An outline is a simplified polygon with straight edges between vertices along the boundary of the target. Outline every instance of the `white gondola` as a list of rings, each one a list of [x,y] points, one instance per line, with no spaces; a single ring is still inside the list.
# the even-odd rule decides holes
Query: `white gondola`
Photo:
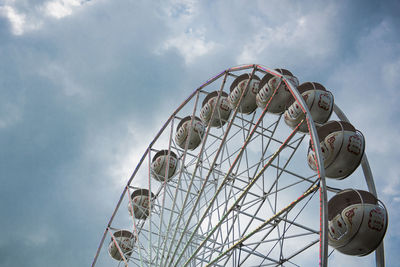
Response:
[[[188,149],[193,150],[197,148],[201,142],[203,136],[205,132],[205,127],[200,118],[194,117],[192,122],[191,116],[186,116],[188,117],[183,118],[178,125],[176,133],[175,139],[178,145],[183,149],[185,149],[186,142],[188,142]]]
[[[257,106],[263,109],[267,106],[266,105],[271,98],[274,91],[278,88],[268,107],[268,112],[276,114],[281,114],[286,110],[288,102],[291,98],[291,94],[285,83],[282,78],[273,75],[268,72],[261,80],[259,85],[260,89],[256,97],[256,102]],[[297,87],[299,83],[298,79],[289,71],[285,69],[275,69],[275,71],[281,73],[284,78],[290,81],[293,85]]]
[[[314,82],[307,82],[298,86],[298,90],[304,99],[310,111],[313,121],[318,125],[327,122],[331,115],[333,110],[334,100],[332,93],[326,90],[324,86],[318,83]],[[297,102],[292,97],[288,107],[284,114],[284,119],[286,124],[293,129],[306,117],[304,113]],[[302,132],[307,133],[308,131],[307,123],[305,122],[299,127],[299,131]]]
[[[331,121],[326,123],[317,130],[324,162],[325,172],[326,178],[343,179],[350,175],[360,164],[365,148],[365,141],[363,135],[359,131],[355,129],[353,125],[347,122],[341,121]],[[308,163],[311,169],[317,171],[315,154],[310,144],[308,152]]]
[[[344,254],[362,256],[366,255],[374,251],[383,240],[388,224],[388,217],[387,212],[383,204],[372,194],[368,192],[360,190],[353,190],[349,189],[340,192],[329,200],[328,205],[329,245]]]
[[[131,200],[128,205],[128,210],[131,216],[132,216],[132,211],[135,218],[145,220],[150,214],[151,209],[152,211],[153,206],[153,202],[155,198],[155,194],[149,192],[149,190],[145,189],[136,189],[131,195]],[[150,193],[151,197],[150,199],[149,194]],[[133,208],[131,204],[131,202],[133,204]]]
[[[126,260],[132,253],[135,241],[135,237],[134,237],[133,233],[127,230],[120,230],[113,233],[116,243],[113,241],[112,237],[108,247],[108,252],[110,256],[114,259],[118,261],[122,261],[124,259],[123,258],[116,244],[117,243],[121,251],[125,258]]]
[[[250,114],[255,111],[257,107],[256,100],[256,96],[259,90],[260,78],[254,74],[251,80],[250,79],[251,75],[247,73],[241,75],[235,79],[232,83],[230,87],[230,93],[228,97],[229,104],[232,109],[235,109],[239,103],[240,98],[244,90],[247,88],[245,92],[242,100],[239,106],[238,112],[246,114]]]
[[[152,177],[161,182],[169,181],[175,174],[178,167],[178,159],[175,153],[171,151],[166,150],[162,150],[157,152],[154,156],[152,160],[151,167],[151,171]],[[168,176],[166,179],[167,171],[168,172]],[[168,163],[168,168],[166,168],[166,167]]]
[[[211,120],[210,127],[222,127],[228,120],[231,113],[231,109],[227,98],[228,94],[222,91],[217,106],[216,104],[216,109],[212,118],[211,117],[215,104],[218,98],[218,91],[215,91],[208,94],[204,100],[202,104],[202,108],[200,114],[200,118],[206,126]]]

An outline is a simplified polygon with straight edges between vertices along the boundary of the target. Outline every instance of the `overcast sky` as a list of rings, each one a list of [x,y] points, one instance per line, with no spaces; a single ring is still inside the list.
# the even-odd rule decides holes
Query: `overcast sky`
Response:
[[[337,103],[366,138],[368,155],[379,195],[389,210],[389,227],[385,241],[387,266],[396,266],[400,260],[400,209],[400,126],[399,122],[400,84],[400,1],[210,1],[178,0],[165,1],[125,0],[0,0],[0,229],[0,266],[88,266],[91,262],[109,217],[127,180],[150,141],[169,116],[192,91],[210,77],[229,67],[241,64],[256,63],[271,67],[282,67],[290,70],[302,81],[318,81],[331,90]]]

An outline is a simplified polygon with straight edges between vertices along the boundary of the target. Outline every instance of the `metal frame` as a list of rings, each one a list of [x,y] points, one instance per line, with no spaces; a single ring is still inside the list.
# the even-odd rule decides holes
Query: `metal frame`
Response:
[[[114,224],[120,206],[128,196],[131,207],[130,190],[133,181],[140,169],[148,168],[149,199],[152,189],[157,194],[150,216],[145,220],[136,220],[132,214],[132,225],[138,253],[134,253],[123,263],[135,266],[153,265],[158,266],[220,266],[250,264],[255,261],[255,266],[278,266],[285,264],[297,266],[294,260],[304,251],[319,243],[319,266],[327,266],[330,253],[328,253],[327,208],[327,190],[322,155],[315,126],[307,106],[296,87],[287,80],[278,72],[260,65],[245,65],[227,69],[207,81],[193,92],[168,119],[146,150],[126,185],[107,225],[92,263],[94,267],[101,253],[107,232],[112,235],[111,229],[118,229]],[[207,126],[201,145],[194,151],[188,151],[188,143],[183,150],[176,145],[173,136],[175,120],[179,120],[184,109],[190,104],[194,105],[190,116],[195,116],[201,98],[207,94],[207,87],[221,79],[218,101],[228,79],[238,77],[236,73],[250,70],[252,78],[256,73],[269,74],[281,77],[305,115],[297,127],[283,139],[279,130],[283,128],[281,116],[276,116],[268,122],[264,117],[267,113],[269,102],[261,114],[244,115],[236,108],[226,126],[212,131],[210,125]],[[168,153],[173,150],[177,155],[181,165],[178,173],[170,182],[163,182],[157,189],[150,173],[151,153],[156,150],[157,142],[167,128],[171,126],[168,138]],[[307,123],[311,145],[317,158],[317,174],[306,175],[288,168],[292,163],[305,135],[298,135],[297,129],[303,122]],[[320,223],[318,228],[310,226],[300,220],[310,204],[318,202],[320,212]],[[361,163],[369,190],[376,195],[372,175],[365,155]],[[376,252],[377,266],[384,266],[383,245]],[[300,243],[296,249],[288,248],[293,240],[312,238],[306,243]],[[292,192],[290,196],[293,201],[282,208],[280,201],[288,196],[286,192]],[[334,111],[341,120],[348,120],[335,104]],[[256,160],[251,146],[258,143],[260,151]],[[244,99],[248,84],[242,94],[238,104]],[[313,200],[318,188],[320,200]],[[265,217],[266,209],[270,212],[271,216]],[[212,117],[217,110],[214,105]],[[165,169],[168,176],[168,161]],[[289,182],[281,177],[290,177]],[[147,159],[149,166],[143,165]],[[273,174],[274,179],[269,181]]]

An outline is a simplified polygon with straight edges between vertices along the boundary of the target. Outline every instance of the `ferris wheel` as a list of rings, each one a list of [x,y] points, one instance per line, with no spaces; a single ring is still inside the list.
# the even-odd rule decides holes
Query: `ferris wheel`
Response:
[[[259,65],[244,65],[227,69],[208,80],[194,91],[171,115],[147,148],[127,183],[106,227],[91,266],[213,266],[326,266],[336,254],[363,256],[375,252],[376,266],[384,266],[383,240],[388,224],[388,216],[385,206],[377,197],[374,182],[365,152],[365,139],[334,102],[333,94],[318,82],[301,82],[287,69],[272,69]],[[352,187],[348,181],[361,164],[366,190]]]

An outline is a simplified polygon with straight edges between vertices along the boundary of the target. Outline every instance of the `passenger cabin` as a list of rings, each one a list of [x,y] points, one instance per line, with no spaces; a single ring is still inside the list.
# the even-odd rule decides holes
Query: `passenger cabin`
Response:
[[[146,189],[136,189],[131,195],[131,200],[129,201],[128,208],[129,213],[132,215],[132,211],[135,218],[145,220],[150,214],[150,212],[153,207],[153,203],[155,199],[155,195],[148,190]]]
[[[208,94],[205,98],[202,104],[202,108],[200,114],[200,118],[204,124],[204,125],[208,125],[211,120],[210,126],[219,128],[223,126],[227,122],[229,118],[231,113],[231,109],[229,105],[228,98],[228,94],[222,91],[220,96],[218,101],[218,92],[219,91],[215,91]],[[213,115],[214,106],[216,109]],[[217,99],[218,103],[216,105]]]
[[[332,93],[326,90],[324,86],[319,83],[315,82],[306,82],[297,87],[298,91],[302,96],[305,101],[314,122],[318,125],[322,124],[328,121],[333,111],[334,99]],[[289,101],[288,106],[284,114],[284,119],[286,124],[293,129],[305,118],[305,114],[297,101],[296,102],[293,96]],[[298,130],[301,132],[308,133],[308,126],[305,120],[301,125]]]
[[[177,127],[176,132],[175,139],[179,147],[185,150],[186,143],[188,142],[187,149],[192,150],[196,149],[200,144],[202,140],[203,136],[205,132],[205,127],[201,119],[197,117],[193,117],[193,123],[191,116],[187,116],[180,121]]]
[[[246,73],[241,75],[235,79],[232,83],[230,87],[230,93],[228,97],[228,101],[230,106],[233,111],[239,104],[238,112],[245,114],[250,114],[254,112],[257,107],[256,100],[256,96],[259,90],[260,78],[254,74],[251,78],[251,74]],[[240,101],[243,91],[245,91],[242,100]]]
[[[288,88],[286,84],[281,77],[275,76],[269,73],[267,73],[261,80],[259,86],[260,89],[256,97],[256,105],[262,109],[266,108],[265,107],[269,101],[267,112],[275,114],[279,114],[283,113],[286,109],[290,100],[292,95]],[[297,87],[299,83],[298,79],[289,71],[285,69],[274,69],[279,73],[287,80],[289,80],[293,85]],[[275,90],[277,91],[273,96]]]
[[[129,257],[132,253],[135,241],[135,237],[134,237],[133,233],[127,230],[120,230],[113,233],[116,242],[115,243],[112,237],[108,247],[108,249],[109,255],[114,259],[118,261],[122,261],[124,259],[123,258],[118,248],[118,247],[120,248],[121,251],[125,258],[125,259]],[[119,245],[117,247],[116,243]]]
[[[351,255],[364,256],[374,251],[383,240],[387,227],[387,212],[384,206],[380,204],[377,198],[371,193],[362,190],[348,189],[340,192],[330,199],[328,205],[329,245],[333,247],[337,250],[347,255]]]
[[[152,160],[151,167],[151,173],[153,178],[160,182],[164,182],[166,181],[168,182],[175,174],[177,170],[178,166],[178,159],[176,155],[173,151],[163,150],[159,150],[154,156]],[[168,164],[168,168],[166,167]]]
[[[324,160],[325,176],[329,178],[339,179],[343,179],[347,177],[359,166],[364,153],[365,145],[365,141],[363,135],[350,123],[342,121],[331,121],[326,123],[317,129],[317,132],[320,144],[322,155]],[[317,164],[314,151],[310,143],[308,154],[308,163],[311,169],[317,171]]]

